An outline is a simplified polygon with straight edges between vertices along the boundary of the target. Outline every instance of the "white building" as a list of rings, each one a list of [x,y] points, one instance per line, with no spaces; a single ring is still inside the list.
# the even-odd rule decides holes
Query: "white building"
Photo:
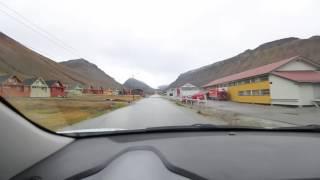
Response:
[[[187,83],[185,84],[179,88],[180,90],[180,96],[178,97],[189,97],[201,91],[201,89],[196,86],[192,85],[194,84]]]
[[[292,61],[286,65],[269,75],[270,87],[271,100],[271,104],[294,105],[300,106],[313,105],[313,100],[320,99],[320,71],[317,71],[318,68],[314,65],[308,64],[303,61]]]
[[[34,78],[26,79],[23,81],[24,84],[30,88],[30,97],[50,97],[51,93],[50,94],[50,90],[47,84],[44,80],[43,78],[39,77],[38,78]]]
[[[189,97],[201,91],[201,89],[196,86],[192,85],[194,84],[187,83],[182,86],[176,88],[172,88],[168,89],[166,93],[167,95],[167,96],[175,98]]]
[[[166,91],[166,95],[170,97],[173,97],[176,90],[176,88],[171,88]]]

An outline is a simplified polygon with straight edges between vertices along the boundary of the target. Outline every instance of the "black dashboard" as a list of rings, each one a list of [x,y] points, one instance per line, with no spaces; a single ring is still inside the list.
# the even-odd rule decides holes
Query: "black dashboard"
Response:
[[[79,139],[59,151],[16,176],[11,179],[15,180],[36,178],[52,180],[69,179],[104,180],[135,179],[179,179],[242,179],[246,180],[253,179],[320,179],[320,133],[274,132],[254,131],[246,132],[224,132],[187,132],[155,133],[123,135],[116,135],[101,137]]]

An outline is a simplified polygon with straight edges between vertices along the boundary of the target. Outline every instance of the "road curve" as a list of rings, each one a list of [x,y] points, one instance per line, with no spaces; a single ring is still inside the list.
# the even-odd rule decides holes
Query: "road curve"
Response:
[[[76,130],[81,129],[104,128],[110,128],[133,129],[138,129],[150,127],[164,126],[183,125],[188,125],[200,123],[209,123],[219,125],[223,125],[226,123],[217,119],[216,119],[203,116],[187,108],[179,106],[172,102],[157,95],[154,95],[138,101],[133,104],[123,108],[113,111],[92,119],[84,121],[62,129],[63,130]]]

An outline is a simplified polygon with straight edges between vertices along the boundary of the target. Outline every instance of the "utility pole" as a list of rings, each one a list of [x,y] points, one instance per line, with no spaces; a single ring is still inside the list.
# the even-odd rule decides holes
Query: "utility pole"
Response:
[[[134,101],[134,94],[131,89],[131,92],[133,100],[131,101]]]

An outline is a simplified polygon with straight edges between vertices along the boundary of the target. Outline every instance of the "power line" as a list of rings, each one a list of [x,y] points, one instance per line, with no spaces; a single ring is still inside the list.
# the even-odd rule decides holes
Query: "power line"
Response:
[[[6,15],[10,17],[14,18],[14,17],[5,11],[4,12],[1,8],[0,10],[1,12]],[[18,22],[21,23],[27,27],[28,25],[24,23],[24,22],[17,19],[15,19],[17,23]],[[31,27],[28,27],[29,29],[35,32],[37,31]],[[40,50],[33,48],[31,49],[33,49],[42,54]],[[53,57],[51,54],[52,53],[46,53],[48,52],[44,53],[45,54],[47,54]],[[25,44],[24,46],[26,46]]]
[[[13,16],[7,12],[1,9],[0,10],[2,12],[8,16],[12,18],[26,27],[39,34],[44,37],[48,40],[61,48],[65,51],[73,55],[81,57],[80,53],[72,47],[55,36],[36,24],[31,21],[15,10],[11,8],[7,5],[4,3],[0,1],[0,5],[3,7],[4,7],[12,12],[21,19],[16,18],[18,17]]]

